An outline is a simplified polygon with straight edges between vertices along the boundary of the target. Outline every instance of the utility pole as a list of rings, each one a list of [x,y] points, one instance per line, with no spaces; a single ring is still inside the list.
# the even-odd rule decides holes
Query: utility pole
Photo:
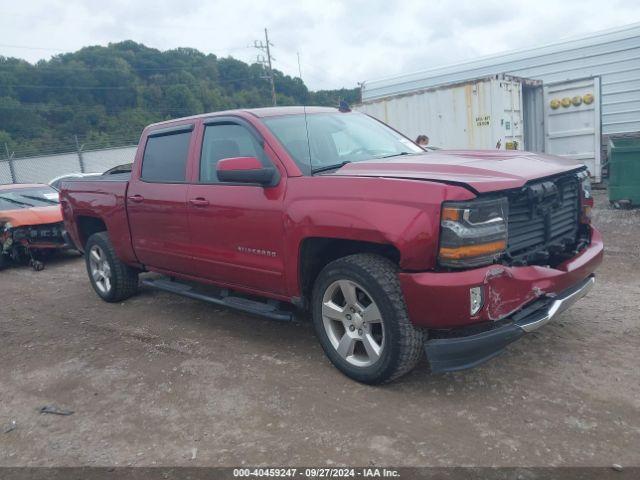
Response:
[[[267,79],[270,83],[273,107],[277,105],[273,73],[272,68],[272,60],[276,60],[271,56],[270,49],[273,45],[269,42],[267,29],[265,27],[265,42],[254,40],[254,47],[262,52],[266,53],[266,57],[260,53],[257,57],[257,63],[261,64],[263,68],[266,71],[262,78]]]
[[[7,157],[10,172],[12,183],[17,183],[16,175],[13,160],[15,155],[14,151],[10,153],[8,146],[8,145],[5,141],[5,149]]]

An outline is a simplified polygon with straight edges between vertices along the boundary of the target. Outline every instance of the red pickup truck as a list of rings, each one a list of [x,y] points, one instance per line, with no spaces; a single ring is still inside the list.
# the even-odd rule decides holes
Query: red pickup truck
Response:
[[[425,352],[432,371],[439,372],[470,368],[502,352],[508,344],[548,322],[589,291],[604,251],[600,233],[590,225],[590,186],[586,167],[566,159],[518,151],[426,151],[384,124],[364,114],[327,108],[284,107],[220,112],[157,123],[144,129],[131,173],[63,182],[61,200],[65,226],[78,249],[84,251],[89,278],[98,296],[109,302],[121,301],[136,293],[140,272],[157,272],[142,282],[160,289],[284,321],[300,310],[310,312],[321,346],[333,364],[351,378],[368,383],[390,382],[411,370]]]

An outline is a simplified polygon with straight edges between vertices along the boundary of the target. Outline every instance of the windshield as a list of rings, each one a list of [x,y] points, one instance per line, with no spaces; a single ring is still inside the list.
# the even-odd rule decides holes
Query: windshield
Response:
[[[13,210],[23,208],[29,208],[56,205],[59,203],[58,192],[54,189],[48,186],[42,186],[42,187],[20,188],[9,190],[0,190],[0,211],[7,210]]]
[[[310,173],[338,167],[347,163],[409,154],[424,153],[422,149],[409,140],[385,125],[361,113],[337,113],[315,113],[306,115],[291,115],[279,117],[263,118],[264,122],[292,156],[304,173]]]

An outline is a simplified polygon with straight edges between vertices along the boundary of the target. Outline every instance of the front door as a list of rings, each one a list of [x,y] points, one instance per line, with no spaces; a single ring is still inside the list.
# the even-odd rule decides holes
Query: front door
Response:
[[[600,148],[600,117],[599,78],[588,78],[588,79],[569,81],[544,85],[545,133],[545,152],[551,154],[562,156],[577,160],[585,164],[596,181],[600,181],[601,171]]]
[[[191,245],[189,234],[187,203],[188,186],[186,182],[187,159],[192,135],[193,125],[169,129],[151,133],[146,142],[139,179],[133,174],[127,193],[127,209],[134,250],[140,262],[149,266],[174,272],[189,273],[192,268]]]
[[[188,206],[193,255],[198,276],[231,286],[243,286],[255,291],[285,294],[283,238],[284,229],[282,208],[286,177],[282,175],[278,186],[268,188],[258,185],[231,184],[219,181],[216,171],[218,161],[225,158],[238,157],[257,157],[265,166],[276,165],[275,155],[263,142],[251,126],[240,120],[228,119],[205,125],[201,150],[198,182],[190,185],[188,193]]]

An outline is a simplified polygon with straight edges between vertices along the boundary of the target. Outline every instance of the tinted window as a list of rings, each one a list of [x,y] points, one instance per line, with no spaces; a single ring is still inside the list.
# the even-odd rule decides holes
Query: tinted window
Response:
[[[143,158],[141,178],[146,181],[153,182],[163,182],[168,183],[185,181],[187,157],[191,132],[183,132],[179,133],[148,138]]]
[[[243,126],[235,124],[221,124],[207,126],[205,130],[202,148],[200,167],[200,181],[206,183],[218,182],[216,170],[218,162],[222,159],[236,157],[255,157],[259,159],[263,165],[268,166],[269,164],[262,147],[256,138]]]

